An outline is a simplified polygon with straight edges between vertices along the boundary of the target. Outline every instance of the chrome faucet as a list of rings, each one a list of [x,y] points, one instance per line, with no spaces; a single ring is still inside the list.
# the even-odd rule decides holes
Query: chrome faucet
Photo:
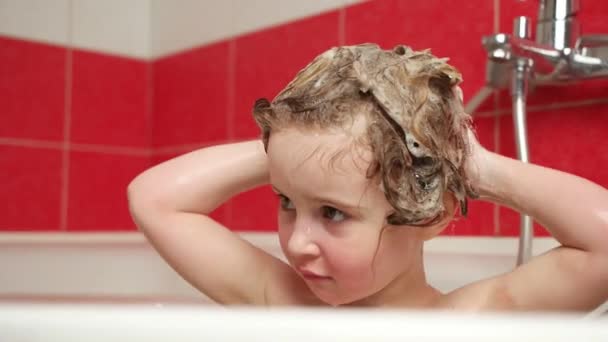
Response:
[[[580,35],[580,25],[577,16],[580,6],[579,0],[541,0],[539,10],[536,34],[536,43],[543,45],[550,46],[557,50],[563,50],[564,48],[573,47]]]
[[[538,85],[590,78],[608,77],[608,35],[580,35],[580,24],[577,17],[580,4],[578,0],[540,0],[539,14],[536,30],[536,41],[530,39],[529,19],[525,17],[520,17],[515,20],[513,35],[501,33],[483,37],[482,44],[487,51],[490,62],[488,66],[488,83],[497,89],[509,86],[508,78],[502,70],[492,70],[492,68],[504,69],[504,62],[513,62],[519,58],[528,59],[534,71],[533,84]]]
[[[518,158],[523,162],[529,162],[526,121],[526,98],[529,90],[537,86],[593,78],[608,77],[608,35],[581,35],[581,26],[577,17],[580,7],[580,0],[540,0],[539,14],[536,30],[536,40],[531,39],[530,19],[526,17],[519,17],[515,20],[512,34],[501,33],[483,37],[482,44],[487,52],[488,58],[486,68],[486,86],[475,95],[465,107],[468,113],[472,114],[479,105],[492,93],[492,89],[510,88],[511,92],[514,123]],[[517,266],[524,263],[532,256],[532,247],[533,231],[532,220],[529,216],[522,214],[520,220],[521,229],[517,259]]]

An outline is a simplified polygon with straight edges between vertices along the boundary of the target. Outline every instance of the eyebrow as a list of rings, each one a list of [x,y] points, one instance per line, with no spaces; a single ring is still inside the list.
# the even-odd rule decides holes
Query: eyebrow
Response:
[[[320,197],[318,196],[314,196],[312,197],[308,197],[310,200],[318,202],[326,203],[332,206],[340,207],[346,209],[353,210],[357,210],[366,209],[366,208],[359,205],[354,205],[343,202],[339,200]],[[271,185],[272,190],[276,193],[279,194],[284,194],[284,193],[273,185]]]

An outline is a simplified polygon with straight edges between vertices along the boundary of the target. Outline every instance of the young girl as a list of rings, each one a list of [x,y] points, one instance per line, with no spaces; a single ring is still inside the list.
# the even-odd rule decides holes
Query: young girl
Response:
[[[264,99],[257,101],[253,114],[262,131],[262,139],[200,149],[153,167],[135,178],[127,190],[133,219],[160,254],[184,278],[215,301],[226,304],[283,305],[342,305],[471,310],[590,310],[608,299],[608,190],[576,176],[500,156],[481,147],[471,132],[469,116],[463,112],[458,72],[439,58],[401,46],[385,51],[372,43],[331,49],[317,57],[271,103]],[[439,234],[459,212],[466,214],[467,197],[500,203],[530,215],[548,229],[561,245],[507,274],[476,282],[449,293],[441,293],[426,282],[423,261],[423,243]],[[218,206],[235,194],[270,183],[280,202],[278,236],[288,265],[250,244],[207,216]]]

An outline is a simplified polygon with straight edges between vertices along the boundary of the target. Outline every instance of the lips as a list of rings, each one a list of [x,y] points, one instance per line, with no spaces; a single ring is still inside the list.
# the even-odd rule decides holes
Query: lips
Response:
[[[298,269],[298,271],[302,276],[304,278],[308,280],[327,280],[331,279],[331,277],[318,274],[314,272],[304,269]]]

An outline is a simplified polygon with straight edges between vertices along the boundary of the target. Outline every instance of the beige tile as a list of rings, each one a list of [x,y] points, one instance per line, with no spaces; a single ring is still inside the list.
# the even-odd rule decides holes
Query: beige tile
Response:
[[[72,44],[76,47],[97,51],[148,59],[150,55],[150,0],[77,0],[72,2]]]
[[[67,45],[69,40],[68,30],[69,26],[69,0],[0,0],[0,34],[13,37],[48,42],[63,45]]]
[[[314,15],[341,7],[351,0],[321,0],[313,1],[283,0],[260,0],[256,1],[244,0],[235,0],[235,32],[240,33],[249,32],[259,30],[274,25],[280,24],[305,17]]]
[[[151,16],[152,20],[151,31],[152,40],[151,47],[152,55],[156,57],[169,54],[229,37],[234,34],[233,17],[234,13],[233,0],[178,0],[174,1],[160,0],[151,0]]]

